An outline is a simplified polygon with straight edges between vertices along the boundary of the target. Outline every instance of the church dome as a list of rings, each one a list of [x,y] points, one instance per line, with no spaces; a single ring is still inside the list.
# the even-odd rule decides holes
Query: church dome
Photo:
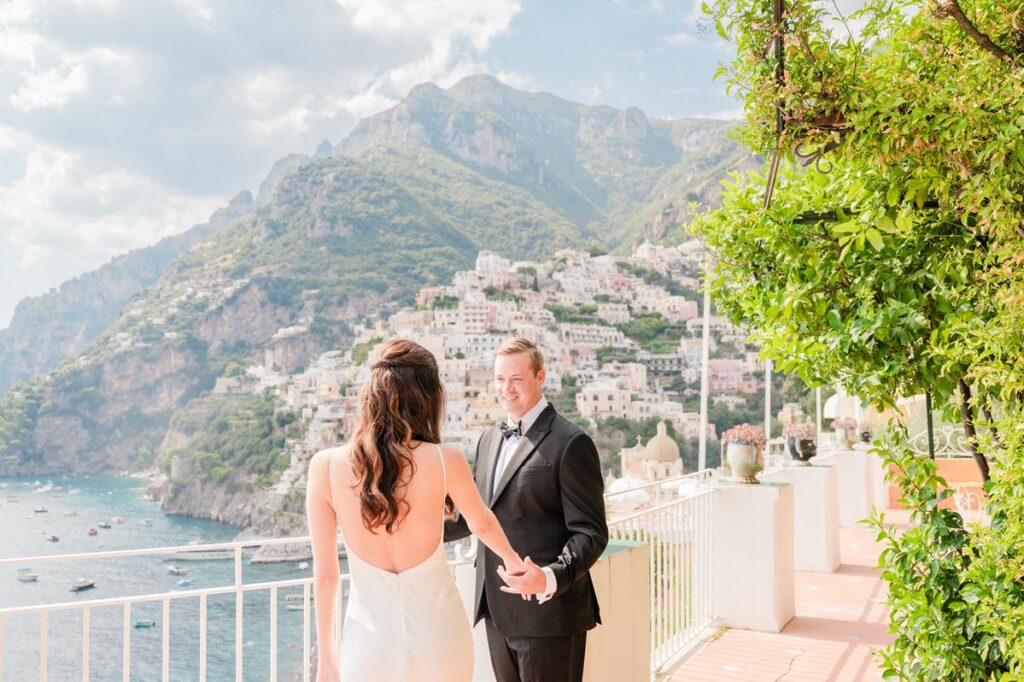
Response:
[[[680,458],[680,452],[678,446],[671,437],[667,436],[666,426],[664,422],[659,422],[657,426],[657,433],[646,445],[643,459],[662,462],[677,462]]]

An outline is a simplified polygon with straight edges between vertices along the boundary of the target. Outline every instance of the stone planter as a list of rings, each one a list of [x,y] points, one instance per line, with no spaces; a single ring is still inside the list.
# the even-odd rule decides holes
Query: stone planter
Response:
[[[754,445],[738,442],[729,442],[726,447],[726,456],[732,475],[732,480],[736,482],[755,484],[759,482],[755,475],[761,470],[758,455],[758,450]]]

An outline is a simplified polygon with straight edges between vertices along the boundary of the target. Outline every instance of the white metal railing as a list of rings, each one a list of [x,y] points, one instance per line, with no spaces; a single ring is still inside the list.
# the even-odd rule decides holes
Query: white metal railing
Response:
[[[235,629],[234,638],[235,680],[243,680],[244,660],[244,596],[249,593],[267,591],[269,599],[269,679],[274,682],[278,679],[277,645],[278,637],[277,605],[279,589],[302,587],[303,623],[302,680],[306,682],[311,678],[310,611],[312,578],[305,578],[245,584],[243,580],[243,550],[247,548],[288,544],[309,543],[309,536],[299,537],[240,541],[200,545],[192,545],[0,559],[0,568],[11,565],[39,564],[110,558],[194,556],[198,553],[229,552],[234,564],[234,583],[227,586],[156,593],[133,596],[0,608],[0,635],[7,620],[13,617],[37,614],[40,620],[39,660],[40,680],[46,682],[48,670],[48,625],[51,612],[82,611],[82,646],[81,669],[83,681],[88,682],[91,670],[90,641],[92,630],[91,613],[102,607],[122,607],[122,680],[130,681],[132,656],[131,637],[133,628],[132,611],[134,605],[155,602],[162,604],[161,681],[170,682],[170,610],[172,602],[193,599],[199,600],[199,679],[203,682],[207,679],[208,619],[208,601],[211,596],[235,595]],[[4,644],[0,637],[0,682],[3,678]],[[342,578],[342,586],[349,577],[345,574]]]
[[[696,484],[692,492],[610,521],[609,532],[612,539],[647,543],[650,548],[650,598],[651,670],[653,675],[696,638],[714,619],[712,604],[712,567],[714,496],[713,491],[717,481],[717,472],[707,470],[688,475]]]
[[[312,671],[312,577],[244,583],[243,572],[247,549],[279,545],[309,544],[309,536],[231,542],[0,559],[0,571],[17,566],[96,560],[147,557],[178,558],[219,552],[233,561],[233,581],[230,585],[128,596],[0,608],[0,682],[4,682],[5,628],[13,618],[37,616],[39,624],[38,665],[41,681],[46,682],[50,660],[48,632],[52,625],[51,614],[81,612],[81,676],[87,682],[93,672],[90,648],[98,609],[120,607],[121,679],[127,682],[132,678],[132,611],[136,605],[156,603],[161,607],[160,680],[171,680],[171,605],[191,600],[198,602],[198,680],[205,682],[209,677],[207,655],[210,650],[209,609],[211,597],[234,595],[234,679],[242,680],[245,673],[245,595],[266,593],[269,603],[269,681],[278,681],[278,601],[283,590],[301,589],[302,609],[301,680],[309,682]],[[688,644],[713,620],[711,600],[711,551],[714,491],[719,472],[709,469],[606,494],[606,502],[610,515],[609,528],[612,538],[650,543],[652,673]],[[456,545],[453,565],[471,561],[475,544]],[[337,613],[340,622],[344,610],[343,596],[349,576],[343,573]],[[63,654],[67,652],[71,643],[62,641]]]
[[[706,489],[716,484],[719,474],[714,468],[696,472],[672,477],[657,481],[645,483],[621,490],[606,493],[604,497],[611,521],[624,512],[633,512],[646,508],[659,506],[665,502],[688,496]]]
[[[962,426],[945,425],[934,429],[932,435],[933,449],[937,459],[968,458],[972,456],[968,440]],[[928,455],[929,451],[928,440],[928,431],[925,429],[911,436],[908,441],[909,447],[919,455]]]
[[[275,682],[279,679],[278,662],[278,592],[292,588],[302,588],[302,637],[301,680],[309,682],[312,670],[311,622],[313,577],[248,583],[243,582],[244,549],[289,544],[309,544],[309,536],[270,539],[258,539],[199,545],[174,546],[129,550],[117,550],[58,555],[0,559],[0,570],[7,566],[52,563],[109,558],[125,558],[155,556],[169,558],[217,552],[229,553],[234,565],[234,584],[218,587],[181,590],[140,595],[0,608],[0,682],[4,681],[5,626],[10,618],[38,615],[40,627],[38,668],[41,682],[46,682],[49,671],[49,636],[50,614],[71,611],[82,612],[82,651],[80,667],[83,682],[89,682],[91,671],[90,641],[94,625],[91,616],[98,608],[121,606],[122,680],[128,682],[132,677],[132,606],[155,602],[161,604],[161,681],[167,682],[171,679],[170,612],[172,602],[198,599],[199,606],[199,634],[198,679],[203,682],[208,679],[208,604],[210,596],[235,595],[234,670],[236,680],[244,680],[245,620],[244,595],[266,591],[269,599],[269,681]],[[471,561],[473,544],[457,543],[454,548],[455,559],[451,563],[455,565]],[[342,573],[336,613],[339,625],[343,614],[348,574]],[[67,648],[71,642],[61,642]]]

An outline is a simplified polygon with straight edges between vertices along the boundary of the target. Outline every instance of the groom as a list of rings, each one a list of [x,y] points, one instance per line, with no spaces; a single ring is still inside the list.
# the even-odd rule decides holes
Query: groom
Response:
[[[542,395],[545,372],[541,352],[529,339],[517,338],[505,343],[496,353],[494,368],[495,391],[508,418],[484,432],[477,444],[474,476],[482,497],[491,507],[513,546],[527,564],[527,571],[514,575],[503,572],[499,558],[481,544],[478,551],[474,623],[484,618],[491,660],[497,682],[582,681],[586,634],[600,622],[599,608],[589,572],[608,543],[600,462],[594,443],[581,429],[558,414]],[[445,541],[458,540],[470,534],[463,518],[446,525]]]

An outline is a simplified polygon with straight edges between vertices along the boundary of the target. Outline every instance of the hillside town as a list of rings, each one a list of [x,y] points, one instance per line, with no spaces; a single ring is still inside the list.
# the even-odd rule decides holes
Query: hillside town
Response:
[[[358,393],[380,344],[386,339],[408,336],[435,353],[448,398],[443,438],[460,444],[471,459],[480,431],[504,417],[493,391],[492,356],[501,343],[512,336],[527,336],[545,350],[547,375],[546,391],[556,397],[571,386],[575,397],[567,416],[591,425],[612,418],[637,422],[657,417],[660,432],[647,443],[627,444],[620,453],[602,453],[609,478],[654,480],[683,472],[676,445],[664,434],[667,423],[682,437],[696,439],[701,428],[698,411],[684,409],[684,401],[698,393],[701,370],[701,318],[697,273],[701,272],[705,250],[697,241],[674,246],[643,244],[627,257],[565,249],[546,262],[511,261],[492,252],[480,252],[473,270],[458,272],[449,285],[425,287],[418,292],[415,306],[383,314],[358,328],[351,349],[326,352],[300,374],[287,375],[271,365],[248,367],[243,374],[219,378],[214,393],[260,393],[271,390],[308,425],[303,441],[291,443],[291,464],[274,488],[282,496],[303,483],[307,459],[318,450],[344,441],[356,426]],[[709,381],[712,402],[735,408],[762,388],[762,371],[755,352],[745,346],[745,333],[720,316],[708,320],[712,336]],[[661,323],[669,332],[638,338],[643,321]],[[303,326],[279,329],[278,336],[303,333]],[[708,424],[708,440],[717,440],[715,424]]]

